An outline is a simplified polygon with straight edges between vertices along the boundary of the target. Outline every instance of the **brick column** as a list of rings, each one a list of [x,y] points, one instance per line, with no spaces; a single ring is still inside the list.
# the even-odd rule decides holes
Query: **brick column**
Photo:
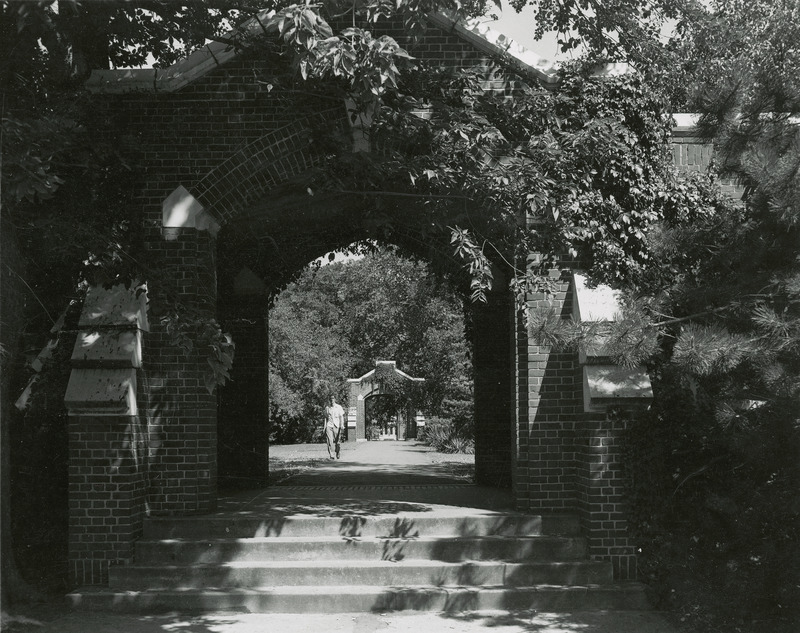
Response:
[[[517,443],[517,451],[514,462],[514,484],[516,504],[519,510],[542,512],[560,512],[574,510],[576,502],[574,484],[575,467],[576,415],[580,410],[581,401],[577,352],[571,351],[556,351],[537,343],[527,330],[522,315],[517,314],[516,337]],[[551,310],[556,318],[569,318],[572,311],[572,297],[569,272],[555,269],[549,272],[555,286],[553,295],[531,295],[528,300],[529,310]]]
[[[269,453],[267,307],[266,298],[259,293],[244,296],[227,297],[220,306],[224,331],[231,333],[236,346],[234,363],[231,373],[231,380],[220,389],[218,420],[219,466],[220,486],[242,488],[266,486],[268,479],[268,463]]]
[[[652,398],[650,380],[644,367],[625,368],[613,365],[607,353],[601,328],[608,329],[621,313],[617,292],[604,285],[588,288],[584,276],[576,271],[573,276],[574,305],[573,316],[577,321],[595,323],[600,331],[595,342],[579,355],[583,413],[579,424],[576,463],[576,483],[578,510],[583,532],[588,539],[590,557],[597,559],[611,560],[616,580],[631,580],[636,578],[636,560],[635,547],[628,533],[627,511],[622,448],[622,439],[632,416],[648,405]]]
[[[69,448],[69,535],[68,552],[70,579],[74,585],[105,585],[108,580],[109,565],[129,564],[132,560],[135,541],[141,536],[145,511],[146,489],[146,429],[137,416],[70,415],[68,426]]]
[[[120,286],[109,290],[96,287],[88,291],[78,326],[81,330],[78,334],[72,356],[73,367],[65,396],[65,404],[68,410],[69,474],[69,503],[68,556],[71,582],[77,585],[96,585],[107,583],[109,565],[129,563],[132,559],[134,542],[141,534],[146,505],[147,465],[147,445],[146,428],[138,413],[137,380],[142,357],[142,332],[147,329],[145,296]]]
[[[216,249],[215,235],[219,228],[215,221],[186,189],[179,187],[162,203],[162,227],[147,227],[145,242],[151,276],[148,280],[150,311],[154,316],[151,331],[146,341],[148,352],[145,364],[144,381],[149,442],[149,507],[154,514],[182,514],[212,511],[217,505],[217,392],[209,393],[206,386],[209,348],[201,344],[198,335],[201,324],[217,316]],[[188,326],[189,345],[184,345],[157,318],[176,310],[198,327]]]
[[[188,333],[193,340],[191,349],[184,348],[161,323],[154,322],[146,340],[148,352],[145,364],[145,388],[147,399],[147,420],[150,439],[150,509],[157,514],[179,514],[209,511],[215,508],[217,492],[217,393],[209,393],[205,385],[209,349],[195,343],[196,333],[191,327]],[[216,284],[214,260],[214,239],[208,233],[191,228],[177,229],[166,241],[159,232],[147,245],[151,266],[160,272],[148,283],[152,314],[160,314],[176,301],[187,317],[201,319],[216,317]]]
[[[362,394],[357,394],[356,399],[356,412],[357,410],[356,419],[357,423],[356,430],[356,441],[366,441],[366,411],[365,400]]]
[[[587,414],[585,420],[580,423],[577,473],[578,507],[583,534],[588,538],[590,556],[595,559],[611,560],[616,580],[632,580],[636,578],[636,556],[635,547],[628,533],[627,510],[621,441],[629,421],[629,415],[615,413]]]

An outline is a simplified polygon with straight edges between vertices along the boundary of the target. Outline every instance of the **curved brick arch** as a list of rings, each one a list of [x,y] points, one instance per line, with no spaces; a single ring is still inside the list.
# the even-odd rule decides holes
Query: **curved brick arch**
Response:
[[[329,226],[339,221],[326,216],[327,210],[323,206],[310,211],[312,219],[319,212],[318,220],[307,223],[309,244],[286,254],[291,258],[287,269],[233,267],[234,276],[226,277],[227,286],[241,285],[237,293],[236,288],[220,289],[220,317],[227,330],[231,332],[237,345],[237,355],[232,372],[233,380],[221,390],[218,430],[219,438],[219,477],[228,484],[240,482],[256,485],[269,481],[268,462],[269,443],[264,432],[267,425],[266,413],[268,409],[267,298],[276,287],[280,288],[291,271],[336,248],[367,237],[378,238],[378,234],[367,232],[357,223],[338,235],[339,243],[327,242]],[[476,477],[480,484],[510,488],[512,479],[513,375],[513,329],[512,302],[508,289],[499,282],[488,304],[469,305],[472,329],[475,396],[476,428]],[[414,231],[413,227],[396,226],[392,239],[383,238],[379,241],[404,245],[404,230]],[[238,222],[253,221],[252,206],[229,219],[228,229]],[[348,196],[338,202],[346,214]],[[432,254],[418,251],[416,255],[429,260]],[[272,209],[267,205],[259,210],[268,215]],[[464,292],[465,301],[469,294],[465,283]],[[304,235],[302,228],[292,236]],[[498,280],[504,276],[497,271]]]
[[[200,179],[193,189],[195,196],[208,211],[224,226],[236,216],[238,210],[246,208],[295,177],[321,164],[325,155],[313,149],[312,138],[314,128],[333,125],[343,129],[346,124],[344,105],[293,122],[268,132],[259,138],[247,144],[226,158]]]

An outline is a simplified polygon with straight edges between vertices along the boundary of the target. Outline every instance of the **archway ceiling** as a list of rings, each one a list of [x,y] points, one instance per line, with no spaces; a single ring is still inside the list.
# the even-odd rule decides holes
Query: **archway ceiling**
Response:
[[[455,257],[447,227],[464,222],[471,224],[473,220],[468,209],[461,207],[449,218],[439,216],[435,221],[428,209],[417,200],[391,198],[378,205],[374,196],[316,189],[311,193],[308,185],[314,175],[314,170],[296,176],[279,187],[273,188],[234,215],[224,227],[220,235],[219,262],[221,288],[232,287],[231,281],[246,267],[264,281],[268,293],[278,290],[291,280],[302,267],[332,251],[342,249],[355,242],[370,240],[401,247],[402,251],[428,262],[434,270],[451,279],[468,297],[470,279],[463,262]],[[497,282],[495,290],[505,289],[505,265],[498,261],[501,267],[494,271]]]
[[[443,270],[458,271],[462,265],[453,258],[448,235],[434,229],[431,222],[425,222],[424,214],[410,204],[407,213],[392,213],[391,217],[375,210],[374,201],[351,193],[321,192],[310,195],[304,182],[300,180],[273,190],[240,212],[226,224],[220,236],[221,274],[230,278],[246,266],[265,281],[268,288],[280,287],[300,268],[319,257],[358,241],[372,239],[397,245],[407,252],[435,264]]]

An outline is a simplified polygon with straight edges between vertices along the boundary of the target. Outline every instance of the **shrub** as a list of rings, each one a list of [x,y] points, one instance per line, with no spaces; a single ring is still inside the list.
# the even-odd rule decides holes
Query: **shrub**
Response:
[[[797,571],[800,560],[800,470],[797,465],[800,454],[800,432],[794,403],[786,408],[770,405],[737,414],[732,421],[715,411],[714,401],[697,398],[668,376],[663,378],[653,412],[632,424],[626,443],[632,529],[640,549],[640,577],[653,588],[656,607],[671,608],[691,622],[695,631],[715,630],[779,631],[796,631],[793,625],[800,617],[800,587]]]
[[[475,454],[474,436],[471,436],[472,426],[464,422],[458,424],[451,420],[433,417],[428,419],[419,439],[438,452],[447,453],[454,453]]]

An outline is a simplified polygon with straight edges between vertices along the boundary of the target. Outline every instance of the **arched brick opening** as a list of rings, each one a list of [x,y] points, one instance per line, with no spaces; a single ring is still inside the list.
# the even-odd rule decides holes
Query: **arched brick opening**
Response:
[[[411,205],[399,225],[396,216],[390,223],[374,216],[372,202],[347,193],[313,194],[308,182],[324,157],[314,149],[313,139],[319,129],[338,130],[345,141],[351,132],[344,105],[295,120],[244,144],[216,164],[189,189],[179,187],[163,203],[163,236],[168,241],[158,249],[177,248],[187,240],[200,240],[193,263],[201,269],[190,275],[196,283],[216,279],[215,295],[218,317],[238,344],[231,382],[220,390],[217,411],[215,469],[221,485],[260,486],[268,482],[267,305],[269,296],[285,285],[301,267],[328,252],[360,240],[373,239],[398,245],[411,254],[457,272],[462,265],[453,259],[446,232],[432,232],[425,214]],[[469,306],[475,367],[476,457],[477,480],[481,484],[510,487],[512,480],[514,401],[513,375],[514,349],[512,302],[505,287],[507,278],[498,267],[498,279],[488,303]],[[208,286],[196,294],[210,293]]]
[[[269,296],[279,291],[301,267],[331,251],[360,240],[371,239],[399,246],[404,252],[449,268],[455,274],[459,274],[460,264],[451,257],[446,234],[437,239],[421,236],[416,222],[411,219],[408,225],[393,225],[391,232],[376,230],[352,196],[332,196],[310,200],[307,192],[292,192],[292,185],[288,185],[277,195],[269,194],[266,199],[242,213],[241,220],[231,220],[219,234],[219,312],[223,325],[233,334],[237,347],[231,383],[221,389],[218,415],[219,473],[221,484],[259,485],[267,482],[268,431],[267,412],[267,309]],[[510,488],[512,479],[513,399],[513,349],[511,301],[502,278],[486,304],[467,304],[473,352],[476,428],[476,468],[478,484]],[[467,278],[463,277],[462,285],[467,298]]]
[[[390,372],[408,384],[424,384],[424,378],[410,376],[398,368],[395,360],[376,360],[376,367],[360,377],[348,379],[347,418],[347,439],[358,441],[370,439],[367,430],[368,424],[372,414],[370,402],[375,403],[376,399],[387,398],[391,407],[395,393],[390,385],[386,385],[377,375],[379,371]],[[407,405],[402,412],[395,408],[396,418],[400,418],[393,439],[415,439],[417,435],[416,417],[419,412]]]

